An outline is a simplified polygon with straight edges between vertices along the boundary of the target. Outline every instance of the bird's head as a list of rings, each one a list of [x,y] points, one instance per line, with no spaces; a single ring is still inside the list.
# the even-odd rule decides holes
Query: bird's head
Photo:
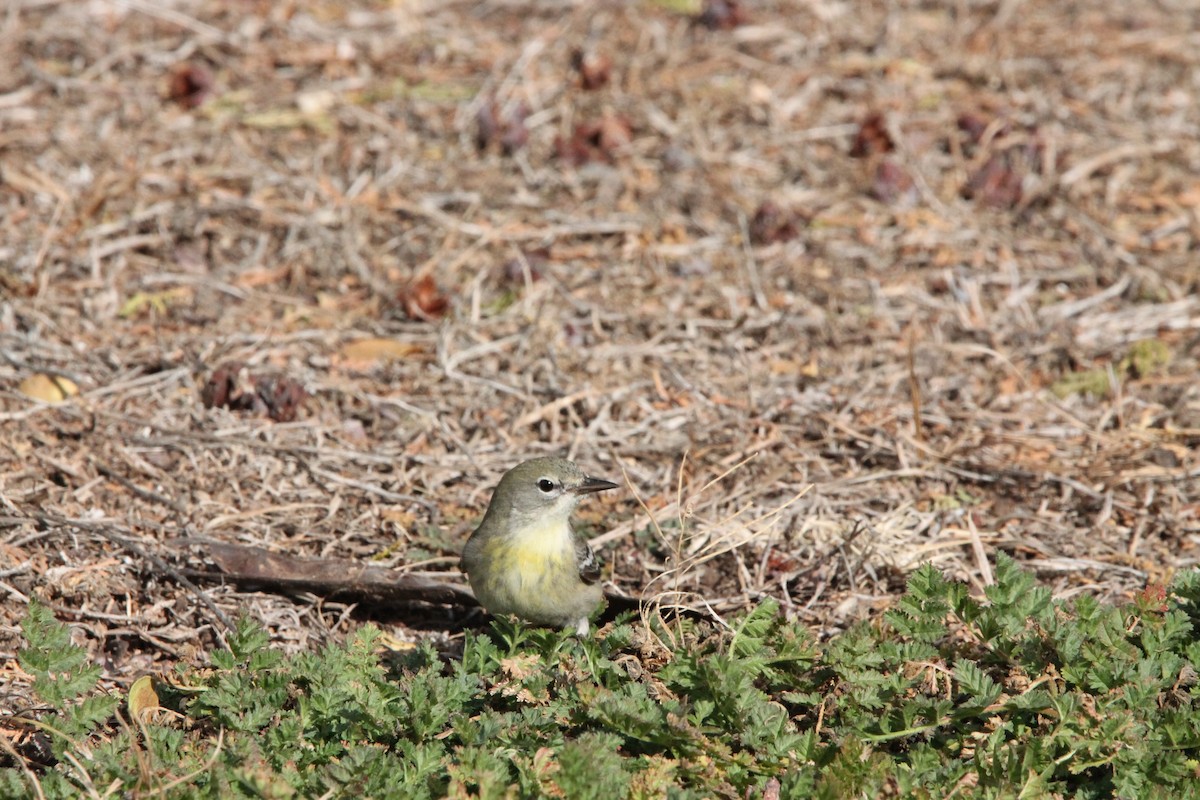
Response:
[[[526,461],[510,469],[502,478],[493,495],[488,512],[506,514],[511,523],[518,526],[533,522],[565,521],[584,495],[617,487],[615,483],[586,475],[574,462],[561,458],[543,457]]]

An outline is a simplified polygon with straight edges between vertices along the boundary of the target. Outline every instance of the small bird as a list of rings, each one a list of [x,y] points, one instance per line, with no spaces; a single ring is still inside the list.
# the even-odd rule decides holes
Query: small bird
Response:
[[[589,616],[603,599],[599,563],[590,545],[574,533],[569,517],[584,495],[618,487],[614,482],[587,476],[574,462],[559,458],[537,458],[523,462],[505,473],[494,492],[484,517],[465,545],[461,561],[477,599],[491,614],[512,614],[534,624],[573,628],[581,637],[589,631]]]

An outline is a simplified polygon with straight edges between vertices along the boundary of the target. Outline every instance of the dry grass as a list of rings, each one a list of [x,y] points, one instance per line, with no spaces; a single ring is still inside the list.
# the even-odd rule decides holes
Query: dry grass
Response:
[[[36,594],[84,630],[116,681],[204,652],[237,613],[257,615],[291,648],[338,636],[379,609],[178,581],[177,571],[198,565],[206,537],[317,557],[361,558],[456,578],[455,557],[502,471],[531,454],[564,453],[630,489],[586,504],[582,519],[604,541],[616,588],[728,613],[768,593],[823,633],[885,606],[912,567],[928,559],[982,587],[989,553],[1000,548],[1023,560],[1060,594],[1126,595],[1195,565],[1200,554],[1200,326],[1197,35],[1184,4],[1161,3],[1114,11],[1108,2],[922,4],[790,2],[748,4],[749,24],[711,31],[664,4],[167,2],[89,3],[17,0],[0,17],[0,588],[0,654],[10,673],[25,599]],[[310,394],[297,422],[202,406],[200,391],[217,367],[233,359],[303,384]],[[555,142],[607,112],[631,126],[609,163],[566,164]],[[504,115],[524,106],[528,142],[511,155],[476,145],[478,119],[489,102]],[[168,98],[171,75],[187,63],[212,72],[212,93],[193,109]],[[465,611],[423,608],[378,619],[394,630],[458,630]],[[59,406],[34,402],[16,387],[38,372],[71,379],[81,394]],[[597,50],[613,60],[609,86],[585,92],[570,65],[574,49]],[[356,359],[346,346],[373,337],[400,342],[400,359]],[[1100,395],[1050,391],[1077,375],[1102,378]],[[451,305],[444,315],[416,286],[428,276]]]

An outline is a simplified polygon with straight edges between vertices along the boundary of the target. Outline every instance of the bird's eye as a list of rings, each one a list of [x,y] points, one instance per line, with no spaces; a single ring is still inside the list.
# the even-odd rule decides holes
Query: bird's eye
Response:
[[[542,478],[538,481],[537,485],[540,491],[549,495],[557,487],[554,481],[548,478]]]

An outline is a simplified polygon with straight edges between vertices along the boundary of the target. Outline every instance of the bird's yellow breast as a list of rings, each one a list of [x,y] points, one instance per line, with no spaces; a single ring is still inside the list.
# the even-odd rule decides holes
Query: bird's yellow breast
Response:
[[[580,618],[585,618],[601,601],[602,589],[599,585],[585,584],[580,577],[573,534],[566,520],[550,520],[529,525],[502,537],[495,537],[483,545],[482,561],[490,566],[482,574],[469,573],[477,598],[491,613],[511,613],[537,623],[563,626],[577,623]]]
[[[495,555],[501,556],[508,569],[531,575],[539,575],[548,569],[561,568],[567,564],[575,569],[575,560],[573,535],[566,521],[552,520],[548,522],[540,522],[510,533],[507,537],[492,542],[489,550],[498,549]]]

